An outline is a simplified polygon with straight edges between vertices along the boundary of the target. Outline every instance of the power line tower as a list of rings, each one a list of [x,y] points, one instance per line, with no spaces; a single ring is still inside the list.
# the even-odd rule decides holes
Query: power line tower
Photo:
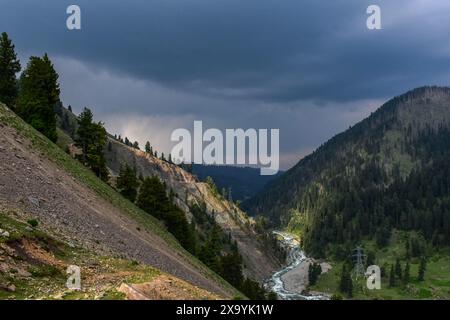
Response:
[[[365,266],[366,256],[362,247],[361,246],[357,246],[354,250],[353,259],[354,263],[355,263],[353,271],[354,274],[356,279],[360,277],[364,277],[365,272],[364,268]]]

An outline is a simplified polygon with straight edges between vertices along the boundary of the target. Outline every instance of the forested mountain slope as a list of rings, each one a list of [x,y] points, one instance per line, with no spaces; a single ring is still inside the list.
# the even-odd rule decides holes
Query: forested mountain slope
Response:
[[[201,181],[205,181],[207,177],[211,177],[213,179],[221,193],[225,193],[226,197],[235,200],[243,201],[252,197],[264,188],[265,185],[281,174],[281,171],[277,175],[269,176],[264,176],[260,174],[260,169],[258,168],[221,165],[206,165],[192,164],[192,173],[198,177]]]
[[[331,139],[279,178],[270,183],[264,191],[246,203],[251,213],[268,217],[274,226],[286,226],[300,234],[305,248],[317,256],[322,256],[342,245],[355,243],[364,238],[373,238],[381,242],[388,238],[392,229],[420,231],[424,237],[434,245],[450,245],[450,88],[422,87],[390,100],[366,119]]]

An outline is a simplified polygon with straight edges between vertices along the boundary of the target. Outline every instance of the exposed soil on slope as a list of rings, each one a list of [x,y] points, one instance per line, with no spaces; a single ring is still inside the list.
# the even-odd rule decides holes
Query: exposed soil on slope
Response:
[[[220,297],[177,278],[152,268],[135,262],[107,257],[101,257],[96,254],[80,248],[72,249],[66,245],[47,236],[37,229],[26,227],[28,235],[12,230],[11,226],[5,226],[11,232],[7,237],[0,235],[0,299],[117,299],[140,300],[201,299],[219,299]],[[68,289],[66,285],[67,277],[66,271],[69,265],[74,265],[80,266],[81,286],[79,290]],[[3,229],[5,220],[14,221],[13,219],[3,216],[1,220]]]
[[[191,299],[200,300],[212,300],[219,299],[219,297],[199,288],[192,289],[192,286],[181,280],[165,275],[157,276],[153,281],[137,284],[129,284],[123,283],[118,289],[118,291],[124,293],[127,299],[132,300],[193,300]]]

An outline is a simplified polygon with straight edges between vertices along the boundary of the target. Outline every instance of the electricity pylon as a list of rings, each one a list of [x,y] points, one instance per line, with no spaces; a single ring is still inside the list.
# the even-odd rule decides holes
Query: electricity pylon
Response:
[[[351,256],[353,256],[355,265],[353,271],[354,275],[357,280],[361,275],[363,277],[365,273],[365,265],[366,255],[365,255],[362,247],[358,245],[354,251],[355,253]]]

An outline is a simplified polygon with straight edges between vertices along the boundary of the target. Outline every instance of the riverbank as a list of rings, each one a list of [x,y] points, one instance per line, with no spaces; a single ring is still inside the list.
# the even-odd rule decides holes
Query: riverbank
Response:
[[[309,265],[317,261],[311,258],[307,258],[300,262],[298,266],[289,271],[282,276],[281,279],[283,281],[285,289],[288,291],[300,294],[304,294],[307,292],[309,284]],[[320,263],[322,271],[322,275],[332,269],[331,264],[324,262]]]
[[[330,298],[328,294],[316,293],[312,294],[307,292],[309,282],[308,281],[309,266],[314,260],[307,257],[301,249],[297,240],[295,237],[287,233],[275,231],[274,232],[280,239],[280,245],[287,250],[287,266],[276,272],[266,284],[266,287],[276,293],[280,299],[287,300],[325,300]],[[327,272],[332,268],[328,263],[321,264],[323,272]]]

